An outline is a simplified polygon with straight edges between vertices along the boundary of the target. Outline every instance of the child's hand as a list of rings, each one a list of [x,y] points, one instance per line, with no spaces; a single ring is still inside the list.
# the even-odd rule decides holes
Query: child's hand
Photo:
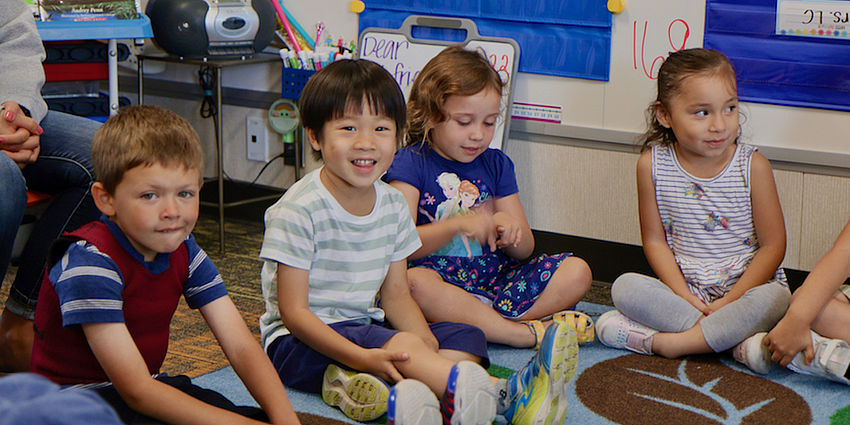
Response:
[[[788,365],[795,356],[801,351],[804,353],[806,364],[810,363],[814,355],[813,346],[809,327],[795,320],[788,320],[783,318],[768,334],[762,342],[768,347],[772,354],[771,358],[775,362],[780,364],[784,367]]]
[[[473,214],[456,216],[455,219],[459,220],[459,234],[473,239],[483,246],[489,246],[491,252],[496,250],[496,241],[498,237],[496,230],[496,226],[493,219],[493,215],[482,211],[477,211]]]
[[[395,362],[405,361],[409,359],[409,355],[404,352],[396,352],[387,350],[380,348],[366,350],[366,358],[362,365],[350,365],[357,370],[361,370],[374,375],[392,384],[399,382],[403,377],[395,366]]]
[[[493,220],[496,226],[498,237],[496,243],[498,248],[514,247],[518,246],[521,241],[522,235],[522,224],[509,214],[502,212],[498,212],[493,215]]]
[[[707,316],[712,313],[713,310],[700,299],[691,293],[689,293],[682,297],[698,310],[705,316]]]
[[[724,296],[711,302],[707,307],[709,312],[703,314],[707,315],[716,312],[730,302],[732,302]]]

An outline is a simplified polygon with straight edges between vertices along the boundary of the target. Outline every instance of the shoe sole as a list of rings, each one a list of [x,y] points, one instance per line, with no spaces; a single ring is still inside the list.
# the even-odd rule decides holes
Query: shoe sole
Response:
[[[540,370],[539,374],[531,382],[532,388],[546,385],[546,394],[539,402],[527,407],[524,412],[535,412],[529,423],[522,415],[513,418],[513,424],[544,425],[563,424],[565,420],[568,406],[567,396],[569,384],[576,372],[578,353],[578,340],[575,329],[571,323],[556,318],[557,329],[552,339],[552,348],[548,357],[548,368],[541,356],[537,357],[541,360],[537,366]]]
[[[572,323],[576,331],[577,339],[579,345],[584,345],[595,340],[595,326],[591,317],[585,313],[569,310],[556,313],[552,316],[553,320],[560,319],[568,323]]]
[[[448,423],[452,425],[491,425],[496,415],[496,391],[489,375],[480,365],[469,361],[461,361],[456,365],[458,372],[456,376],[454,402],[455,408]]]
[[[387,401],[389,397],[389,390],[384,382],[372,375],[361,373],[355,373],[344,370],[335,365],[329,365],[323,377],[322,396],[323,401],[329,405],[338,407],[349,418],[360,422],[373,420],[383,415],[387,410]]]
[[[554,364],[555,365],[552,382],[560,382],[561,392],[558,397],[557,416],[553,416],[550,414],[544,422],[545,425],[558,424],[562,424],[566,423],[566,417],[568,406],[567,395],[569,391],[570,383],[577,371],[577,368],[580,339],[578,333],[569,321],[564,324],[568,327],[566,338],[566,346],[564,352],[564,360]],[[552,417],[555,421],[549,421],[548,417]]]
[[[438,401],[435,396],[425,384],[415,380],[407,379],[401,381],[391,388],[387,404],[387,425],[438,425],[443,424]]]

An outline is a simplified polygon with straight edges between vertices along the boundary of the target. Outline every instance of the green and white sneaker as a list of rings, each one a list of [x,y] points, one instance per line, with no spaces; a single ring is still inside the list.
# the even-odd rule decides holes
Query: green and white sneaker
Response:
[[[556,317],[546,330],[540,348],[525,367],[508,377],[507,382],[508,397],[511,401],[503,415],[509,423],[517,425],[542,425],[563,424],[566,419],[567,405],[567,394],[570,380],[575,376],[578,357],[578,340],[575,328],[571,323]]]
[[[323,377],[322,392],[322,399],[329,405],[339,407],[348,418],[361,422],[371,421],[383,415],[387,410],[387,401],[389,397],[389,389],[386,383],[371,374],[356,372],[344,369],[331,363],[326,369]]]

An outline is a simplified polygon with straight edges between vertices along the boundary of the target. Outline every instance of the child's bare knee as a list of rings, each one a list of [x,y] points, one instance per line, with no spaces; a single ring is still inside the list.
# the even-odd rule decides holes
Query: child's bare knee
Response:
[[[425,348],[425,342],[417,335],[410,332],[400,331],[390,338],[385,345],[385,348],[407,351],[411,351],[417,349]]]

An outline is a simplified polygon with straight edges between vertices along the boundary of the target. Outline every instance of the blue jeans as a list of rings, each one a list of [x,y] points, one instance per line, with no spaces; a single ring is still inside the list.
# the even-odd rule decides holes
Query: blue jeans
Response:
[[[99,218],[99,213],[90,195],[90,187],[94,180],[90,153],[91,139],[101,123],[88,119],[50,110],[40,124],[45,131],[40,138],[40,153],[36,162],[28,165],[22,171],[6,154],[0,154],[0,244],[0,277],[5,276],[10,260],[15,235],[24,215],[27,188],[55,195],[36,223],[20,257],[20,264],[6,304],[7,309],[20,316],[32,319],[46,263],[47,254],[50,244],[65,231],[73,230],[81,225]]]

